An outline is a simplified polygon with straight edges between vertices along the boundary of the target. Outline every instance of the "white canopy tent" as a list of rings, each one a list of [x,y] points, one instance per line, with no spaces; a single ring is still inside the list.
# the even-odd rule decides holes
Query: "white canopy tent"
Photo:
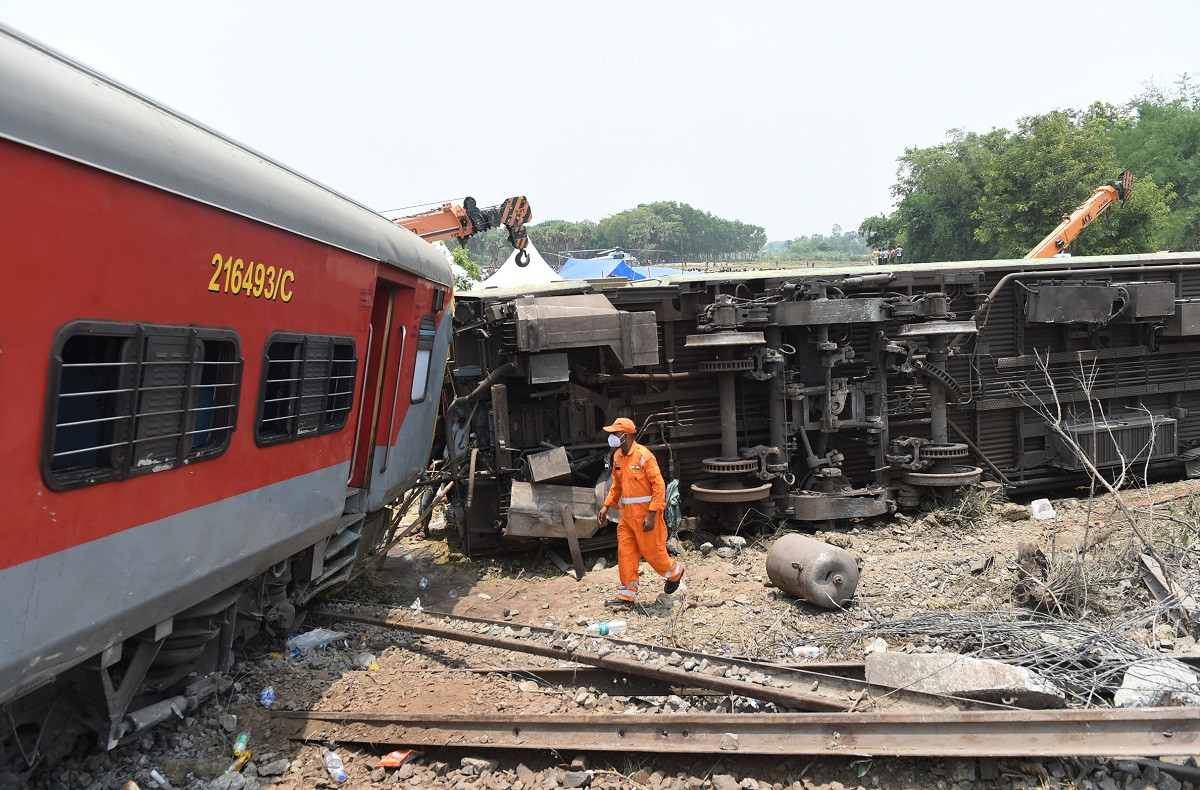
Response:
[[[536,249],[531,241],[528,245],[529,263],[523,267],[519,266],[516,261],[518,251],[514,249],[504,263],[489,277],[481,282],[474,290],[492,287],[509,288],[560,281],[563,279],[548,264]]]

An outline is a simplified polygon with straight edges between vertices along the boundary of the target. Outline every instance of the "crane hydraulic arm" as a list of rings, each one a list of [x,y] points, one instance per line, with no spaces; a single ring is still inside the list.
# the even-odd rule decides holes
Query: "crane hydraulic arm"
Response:
[[[510,197],[499,206],[479,208],[474,198],[466,196],[461,206],[448,203],[438,209],[412,216],[394,219],[395,223],[412,231],[424,239],[432,242],[454,237],[464,244],[472,235],[503,225],[508,229],[509,243],[518,251],[517,264],[524,267],[530,261],[527,249],[529,243],[525,225],[531,218],[531,209],[525,196]]]
[[[1062,222],[1023,258],[1027,259],[1048,258],[1065,251],[1091,222],[1118,200],[1123,202],[1128,199],[1134,178],[1131,172],[1126,169],[1119,178],[1097,189],[1070,215],[1063,215]]]

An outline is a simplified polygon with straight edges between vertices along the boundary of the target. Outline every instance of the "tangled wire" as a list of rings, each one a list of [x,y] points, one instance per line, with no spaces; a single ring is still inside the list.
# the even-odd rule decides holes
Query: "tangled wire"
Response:
[[[965,612],[932,612],[898,620],[877,622],[851,630],[829,631],[814,636],[829,643],[841,639],[843,651],[849,651],[856,641],[887,635],[907,639],[923,636],[938,641],[962,654],[982,658],[992,658],[1032,670],[1059,686],[1066,692],[1069,704],[1085,707],[1108,706],[1131,666],[1140,662],[1171,662],[1185,677],[1189,670],[1185,665],[1130,640],[1125,634],[1150,618],[1164,616],[1171,607],[1165,604],[1107,629],[1102,629],[1080,622],[1070,622],[1027,610],[1008,610]]]

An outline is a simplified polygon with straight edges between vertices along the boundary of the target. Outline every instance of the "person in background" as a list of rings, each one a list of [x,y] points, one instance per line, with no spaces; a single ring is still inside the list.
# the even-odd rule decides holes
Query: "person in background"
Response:
[[[902,255],[903,251],[901,246],[897,246],[894,253],[895,263],[899,264],[902,263]]]
[[[872,256],[872,260],[873,264],[878,265],[880,262],[880,252],[877,248],[873,249]]]
[[[654,454],[633,439],[637,429],[629,418],[619,418],[603,429],[609,433],[609,444],[615,448],[612,470],[613,484],[598,515],[599,524],[605,525],[610,507],[620,507],[620,519],[617,527],[619,584],[615,597],[606,601],[609,606],[629,606],[635,603],[640,586],[638,568],[643,557],[654,570],[665,578],[664,592],[671,595],[678,588],[685,569],[678,560],[672,561],[666,549],[667,527],[663,513],[665,506],[665,484]]]

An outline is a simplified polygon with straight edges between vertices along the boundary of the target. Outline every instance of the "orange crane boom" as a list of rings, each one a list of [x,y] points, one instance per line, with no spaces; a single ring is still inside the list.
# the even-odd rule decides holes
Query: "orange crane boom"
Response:
[[[528,201],[525,196],[510,197],[497,207],[479,208],[474,198],[466,196],[461,206],[447,203],[438,209],[416,215],[394,219],[394,223],[411,230],[423,239],[432,242],[456,237],[463,245],[473,234],[504,225],[508,230],[510,244],[518,251],[517,262],[521,267],[529,263],[527,248],[529,242],[525,226],[532,216]]]
[[[1091,222],[1118,200],[1123,202],[1128,199],[1134,179],[1132,173],[1126,169],[1117,179],[1097,189],[1070,215],[1063,215],[1062,222],[1023,258],[1027,259],[1048,258],[1065,251]]]

